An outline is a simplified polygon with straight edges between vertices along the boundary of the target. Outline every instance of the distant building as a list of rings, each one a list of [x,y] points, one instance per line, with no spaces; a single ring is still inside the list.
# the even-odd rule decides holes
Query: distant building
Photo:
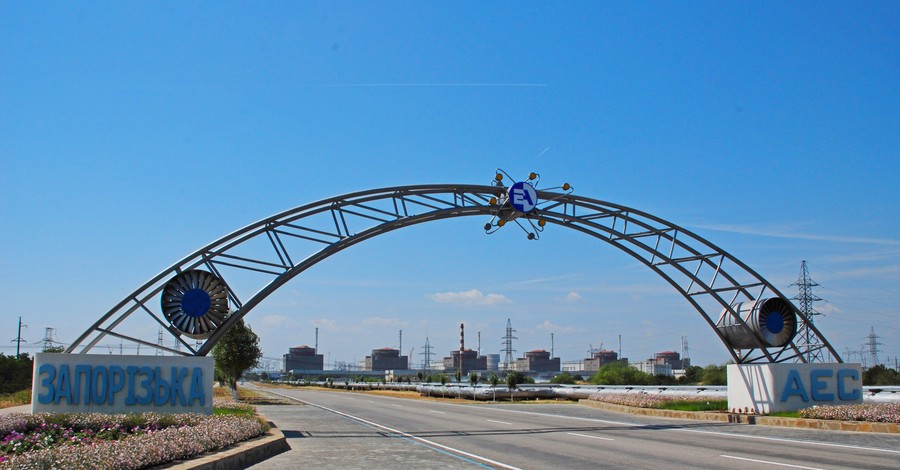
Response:
[[[462,351],[451,351],[451,356],[443,359],[444,370],[449,373],[460,370],[464,375],[471,371],[482,371],[487,370],[487,356],[478,356],[477,351],[470,349],[466,349]]]
[[[486,370],[491,371],[498,371],[500,362],[500,354],[485,354],[486,360]]]
[[[654,360],[650,360],[646,361],[643,361],[630,364],[630,366],[643,372],[653,375],[660,375],[673,376],[673,370],[671,365],[659,363]]]
[[[283,371],[288,372],[296,370],[315,370],[320,371],[324,369],[324,357],[320,354],[316,354],[316,348],[305,346],[290,348],[288,354],[283,355]]]
[[[373,371],[396,370],[408,370],[408,357],[399,355],[401,351],[391,348],[372,349],[372,355],[365,358],[365,370]]]
[[[690,359],[688,358],[681,359],[679,352],[669,351],[655,353],[654,361],[659,364],[667,364],[674,370],[680,370],[685,369],[690,366]]]
[[[525,353],[523,358],[516,359],[515,366],[515,371],[554,372],[559,372],[561,368],[560,358],[550,358],[550,352],[543,350],[533,350]]]
[[[592,357],[584,360],[583,363],[583,370],[589,372],[597,372],[602,366],[619,361],[618,354],[617,352],[610,350],[601,350],[593,352]]]

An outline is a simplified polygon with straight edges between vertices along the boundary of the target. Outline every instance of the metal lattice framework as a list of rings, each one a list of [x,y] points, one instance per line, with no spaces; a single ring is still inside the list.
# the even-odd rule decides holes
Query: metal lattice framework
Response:
[[[488,216],[497,214],[499,209],[490,199],[502,197],[505,188],[498,185],[423,185],[382,188],[348,194],[304,205],[275,215],[240,229],[194,252],[151,279],[116,305],[78,338],[65,352],[87,353],[105,337],[109,336],[183,355],[206,355],[224,333],[268,296],[299,274],[332,255],[363,241],[400,228],[431,221],[467,216]],[[769,297],[785,298],[776,288],[736,258],[688,230],[636,209],[575,195],[538,191],[537,196],[546,203],[523,217],[543,219],[548,223],[576,230],[622,250],[663,278],[694,307],[721,340],[737,363],[804,361],[813,354],[792,340],[786,346],[766,348],[757,333],[751,333],[756,348],[734,350],[716,325],[726,315],[733,316],[733,322],[753,332],[732,305]],[[195,269],[204,269],[228,281],[228,298],[233,309],[231,315],[203,341],[192,344],[160,313],[159,298],[168,280]],[[149,318],[165,328],[183,348],[170,349],[125,333],[125,320],[135,316]],[[799,324],[817,338],[812,347],[827,349],[839,363],[840,356],[807,318],[791,303]],[[251,290],[233,288],[229,279],[222,274],[227,269],[231,273],[244,272],[263,277],[261,283]]]

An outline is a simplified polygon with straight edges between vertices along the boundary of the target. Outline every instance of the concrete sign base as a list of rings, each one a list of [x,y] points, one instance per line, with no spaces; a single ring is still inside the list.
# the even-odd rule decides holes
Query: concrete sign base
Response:
[[[862,376],[860,364],[824,363],[773,363],[769,364],[731,364],[727,365],[728,399],[729,411],[738,412],[766,414],[784,411],[791,411],[818,405],[841,405],[862,403]]]

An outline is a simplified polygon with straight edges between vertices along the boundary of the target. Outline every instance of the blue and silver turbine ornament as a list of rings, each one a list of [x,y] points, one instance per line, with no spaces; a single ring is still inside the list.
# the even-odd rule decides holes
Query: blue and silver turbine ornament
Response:
[[[206,339],[225,321],[228,314],[227,285],[221,278],[209,272],[200,270],[189,270],[174,277],[165,285],[161,298],[161,304],[164,316],[170,322],[172,326],[186,336],[195,339]]]
[[[540,180],[540,174],[531,172],[525,181],[514,182],[508,188],[503,185],[504,176],[512,180],[507,173],[501,169],[497,169],[493,184],[503,189],[499,197],[491,198],[490,204],[497,209],[492,211],[492,218],[484,227],[487,234],[492,234],[510,222],[514,222],[525,231],[529,240],[539,239],[539,235],[544,229],[547,221],[538,215],[539,205],[548,203],[571,193],[573,189],[568,183],[546,190],[561,189],[566,193],[556,195],[552,199],[539,201],[536,188]],[[530,229],[520,222],[521,217],[528,222]]]
[[[744,327],[727,309],[723,311],[716,327],[725,338],[729,346],[736,349],[755,349],[759,343],[764,347],[782,347],[790,343],[797,331],[797,316],[791,303],[779,296],[734,304],[732,308],[748,327]]]

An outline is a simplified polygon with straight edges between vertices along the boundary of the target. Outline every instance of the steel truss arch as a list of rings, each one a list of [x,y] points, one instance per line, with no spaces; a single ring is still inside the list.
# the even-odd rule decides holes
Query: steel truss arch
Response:
[[[301,273],[332,255],[363,241],[401,228],[431,221],[467,216],[496,215],[501,208],[491,204],[503,195],[505,187],[497,185],[458,185],[446,184],[390,187],[346,194],[296,207],[239,229],[207,245],[177,262],[142,285],[106,313],[66,349],[68,353],[87,353],[108,336],[182,355],[206,355],[225,332],[269,295]],[[739,260],[710,242],[684,228],[634,208],[576,195],[537,191],[539,200],[551,202],[522,216],[573,229],[607,243],[625,252],[664,279],[695,308],[724,344],[736,363],[806,361],[810,347],[828,351],[836,361],[841,362],[840,356],[812,323],[771,284]],[[161,315],[156,300],[170,279],[195,269],[205,269],[219,277],[223,268],[242,270],[264,276],[268,280],[245,299],[246,290],[227,288],[228,299],[234,308],[230,316],[201,343],[192,345],[182,337],[182,333]],[[770,347],[745,321],[734,306],[741,302],[756,301],[767,296],[785,299],[796,314],[799,328],[808,330],[819,340],[811,345],[798,344],[792,339],[784,346]],[[121,332],[123,322],[134,314],[146,315],[171,334],[180,347],[170,348]],[[731,316],[731,322],[745,328],[755,346],[748,349],[734,349],[716,325],[726,316]],[[261,242],[266,248],[262,253],[240,254],[241,246]],[[314,246],[311,251],[297,250],[291,242]]]

